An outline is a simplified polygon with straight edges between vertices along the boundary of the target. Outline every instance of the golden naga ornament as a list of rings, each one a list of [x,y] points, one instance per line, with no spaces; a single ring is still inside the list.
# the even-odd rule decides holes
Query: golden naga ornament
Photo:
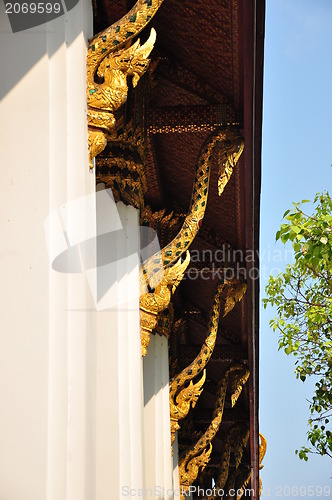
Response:
[[[243,139],[237,130],[231,129],[218,128],[205,140],[198,156],[191,200],[189,210],[181,228],[174,239],[153,256],[143,263],[142,270],[140,274],[140,291],[141,295],[145,295],[150,287],[154,291],[153,294],[158,295],[157,287],[164,277],[164,273],[168,272],[173,267],[175,262],[187,251],[197,234],[204,218],[207,202],[211,167],[213,154],[218,145],[223,152],[223,158],[226,166],[229,164],[235,166],[238,162],[244,147]],[[146,352],[147,338],[148,332],[153,330],[157,323],[157,317],[154,310],[151,314],[150,323],[148,328],[143,327],[141,332],[142,348],[142,352]],[[168,307],[165,298],[171,299],[171,295],[165,293],[161,300],[164,304],[164,308]],[[176,283],[179,284],[183,276],[185,270],[183,266],[179,270],[179,278]],[[141,317],[144,318],[144,314],[148,313],[148,307],[145,306],[144,313]],[[154,327],[151,321],[153,316],[155,316]],[[188,259],[186,267],[190,264]],[[172,271],[174,276],[176,269]]]
[[[170,390],[170,412],[171,434],[171,444],[174,443],[176,431],[180,428],[178,421],[186,417],[190,409],[190,408],[194,408],[201,393],[202,392],[204,383],[206,379],[206,371],[204,368],[203,374],[199,381],[194,384],[192,380],[190,380],[189,385],[179,391],[178,394],[173,395],[176,388],[172,390],[172,384]],[[190,374],[190,369],[188,371]]]
[[[190,408],[194,408],[203,389],[203,385],[205,381],[205,368],[209,362],[215,346],[218,331],[220,312],[221,297],[226,293],[225,304],[223,314],[224,317],[234,307],[236,303],[242,299],[246,289],[246,284],[240,281],[228,281],[218,285],[215,292],[209,318],[208,333],[203,345],[199,353],[192,363],[181,372],[170,384],[170,411],[171,433],[171,444],[173,444],[175,439],[175,433],[180,427],[178,422],[187,416]],[[197,383],[193,385],[193,379],[204,370],[203,375]]]
[[[131,75],[133,87],[137,85],[139,79],[146,71],[150,62],[148,58],[153,48],[157,36],[153,28],[147,42],[141,46],[139,40],[129,47],[130,41],[145,28],[159,8],[163,0],[138,0],[135,5],[123,18],[92,38],[88,46],[87,63],[87,101],[88,105],[89,151],[90,167],[93,168],[92,159],[106,147],[108,133],[112,132],[116,125],[114,113],[126,102],[128,90],[127,77]]]
[[[219,153],[218,164],[219,162],[218,193],[220,197],[225,188],[233,172],[234,167],[235,167],[238,160],[235,156],[230,156],[227,150],[227,146],[232,149],[232,144],[231,141],[228,143],[226,143],[224,148]]]
[[[239,467],[241,463],[244,451],[249,441],[249,428],[248,424],[242,423],[235,423],[230,429],[227,434],[222,455],[220,471],[218,478],[215,481],[215,491],[222,490],[228,492],[234,487],[236,478],[238,474]],[[233,452],[234,458],[234,469],[230,475],[229,474],[231,451]],[[217,497],[213,495],[208,498],[208,500],[215,500]]]
[[[267,442],[266,439],[263,434],[259,433],[260,442],[259,447],[259,470],[260,470],[264,467],[262,464],[263,459],[266,453],[267,446]],[[238,489],[239,493],[237,496],[237,500],[240,500],[243,496],[245,492],[245,489],[248,485],[250,481],[251,477],[251,473],[249,470],[246,475],[244,474],[241,481],[240,486]],[[259,478],[259,497],[261,496],[262,490],[262,481],[260,476]]]
[[[219,146],[222,152],[225,165],[230,164],[236,166],[244,148],[244,143],[239,131],[232,129],[218,128],[205,140],[198,156],[189,210],[187,215],[180,230],[173,240],[157,253],[143,264],[144,273],[141,277],[141,284],[143,288],[148,282],[152,289],[157,285],[163,272],[163,268],[170,266],[185,252],[189,249],[201,226],[204,217],[207,204],[212,157],[217,146]]]
[[[234,280],[232,281],[228,281],[229,286],[227,289],[227,294],[225,304],[223,317],[225,317],[234,307],[237,303],[241,301],[247,289],[247,283],[244,281]]]
[[[142,354],[144,357],[147,353],[147,349],[150,339],[150,335],[156,326],[159,314],[169,307],[171,297],[179,283],[180,283],[190,260],[190,256],[188,252],[184,261],[182,263],[180,258],[172,267],[166,269],[162,281],[158,284],[153,292],[148,292],[140,296],[140,314],[141,336],[141,342]]]
[[[107,142],[109,149],[106,154],[102,152],[96,159],[96,183],[100,182],[104,183],[106,189],[111,188],[115,202],[122,201],[133,206],[138,209],[144,208],[144,195],[147,189],[145,173],[145,153],[144,132],[139,125],[134,125],[131,119],[127,124],[122,116],[118,122],[117,127],[112,133],[107,135]]]
[[[262,433],[259,433],[260,440],[259,449],[259,470],[260,470],[264,467],[262,464],[263,459],[266,453],[267,447],[267,443],[266,439]],[[262,490],[262,481],[260,476],[259,478],[259,496],[261,496]]]
[[[170,384],[170,411],[171,433],[171,444],[174,443],[176,431],[180,428],[178,421],[186,417],[191,407],[194,408],[199,397],[203,389],[203,385],[205,381],[205,367],[210,359],[214,348],[218,332],[220,309],[220,298],[225,285],[222,283],[217,286],[215,293],[209,319],[208,333],[203,345],[198,355],[190,365],[183,370]],[[203,375],[197,383],[193,385],[193,379],[203,371]]]
[[[153,229],[157,232],[159,241],[161,246],[162,247],[166,246],[174,237],[179,231],[181,227],[186,214],[182,213],[178,213],[175,211],[171,211],[170,213],[166,213],[166,209],[162,209],[157,211],[152,211],[151,206],[145,206],[143,210],[141,210],[141,216],[140,218],[142,226],[147,226]]]
[[[184,500],[184,494],[189,491],[189,487],[195,481],[200,471],[204,470],[208,460],[207,455],[210,456],[212,449],[212,441],[219,429],[222,419],[226,394],[227,389],[230,377],[233,376],[232,391],[235,389],[235,393],[233,392],[231,398],[232,407],[234,406],[241,392],[244,385],[248,380],[250,373],[247,367],[240,363],[233,365],[226,371],[221,383],[212,421],[197,443],[190,447],[180,458],[179,471],[179,475],[181,491],[181,499]],[[204,457],[204,465],[200,465],[200,456]]]

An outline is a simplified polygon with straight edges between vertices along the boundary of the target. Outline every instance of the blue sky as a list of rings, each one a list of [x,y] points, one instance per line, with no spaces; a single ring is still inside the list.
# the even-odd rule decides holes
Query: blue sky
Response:
[[[266,13],[262,179],[261,218],[261,294],[263,298],[265,285],[269,274],[283,269],[290,256],[285,255],[283,245],[275,243],[275,234],[280,225],[283,213],[295,201],[313,198],[316,192],[328,189],[331,193],[332,171],[332,54],[332,0],[267,0]],[[306,443],[307,420],[309,416],[307,399],[312,393],[311,383],[302,383],[294,378],[294,359],[277,350],[278,335],[270,330],[268,322],[274,311],[261,309],[260,330],[260,430],[267,437],[268,449],[261,474],[264,489],[262,498],[282,498],[298,496],[305,499],[317,498],[322,487],[321,498],[332,498],[332,459],[312,455],[308,462],[300,461],[293,451]],[[330,496],[324,496],[324,486],[330,486]],[[313,496],[308,486],[314,486]]]

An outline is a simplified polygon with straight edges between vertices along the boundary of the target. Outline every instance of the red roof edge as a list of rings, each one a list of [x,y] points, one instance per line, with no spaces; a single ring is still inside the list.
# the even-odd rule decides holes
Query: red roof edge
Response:
[[[250,496],[254,500],[258,500],[259,496],[259,425],[258,421],[259,397],[259,279],[257,275],[259,266],[259,227],[261,176],[262,117],[263,93],[263,70],[264,48],[265,18],[265,0],[243,0],[244,69],[244,115],[245,147],[244,155],[245,167],[244,171],[245,183],[245,221],[246,249],[254,252],[255,259],[248,259],[247,265],[248,279],[247,304],[246,310],[247,314],[246,322],[248,330],[248,349],[249,367],[252,375],[249,380],[250,422],[251,482],[251,487],[255,492]]]

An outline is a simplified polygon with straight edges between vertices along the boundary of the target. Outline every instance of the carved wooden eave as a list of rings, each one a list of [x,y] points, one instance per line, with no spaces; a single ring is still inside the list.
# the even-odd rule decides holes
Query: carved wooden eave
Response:
[[[165,209],[165,214],[188,213],[197,157],[204,142],[215,128],[228,126],[239,131],[244,139],[244,151],[221,196],[218,196],[219,157],[217,152],[211,163],[210,189],[203,224],[190,247],[190,252],[199,255],[208,247],[214,256],[209,262],[191,262],[172,299],[174,321],[186,317],[186,325],[176,336],[170,331],[169,342],[174,374],[186,368],[196,357],[204,343],[209,312],[216,283],[225,270],[234,267],[233,258],[215,259],[215,253],[224,243],[233,253],[239,250],[243,255],[235,259],[244,270],[241,279],[258,267],[258,256],[261,132],[263,56],[265,0],[232,0],[192,1],[164,0],[154,18],[140,35],[142,46],[148,38],[152,26],[156,30],[157,36],[154,48],[149,57],[152,61],[153,69],[136,89],[129,89],[128,101],[119,110],[119,117],[134,117],[144,133],[144,173],[146,192],[136,196],[136,204],[142,209],[142,200],[155,211]],[[252,498],[258,499],[259,483],[258,381],[258,279],[248,279],[247,293],[228,315],[220,319],[216,344],[206,368],[206,379],[203,390],[194,409],[189,412],[192,429],[187,435],[184,421],[178,435],[180,451],[195,443],[190,437],[205,431],[211,421],[215,400],[215,393],[223,373],[235,362],[245,363],[251,374],[234,409],[230,407],[227,392],[222,425],[213,440],[213,448],[204,472],[197,479],[197,485],[208,487],[212,474],[218,475],[217,465],[223,452],[223,444],[230,427],[237,422],[249,423],[250,440],[244,451],[244,473],[252,469],[251,486],[256,493]],[[101,31],[125,15],[135,2],[122,0],[95,0],[95,33]],[[208,268],[211,276],[205,280],[201,274],[202,268]],[[192,269],[197,269],[197,279],[189,280],[188,275]],[[103,174],[100,162],[97,177]],[[231,461],[230,472],[235,468]]]

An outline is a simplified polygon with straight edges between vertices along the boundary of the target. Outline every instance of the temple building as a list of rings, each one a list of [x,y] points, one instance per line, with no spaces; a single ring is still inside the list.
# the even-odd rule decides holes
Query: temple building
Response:
[[[120,500],[125,497],[165,500],[247,498],[258,500],[262,489],[259,475],[267,443],[259,428],[258,413],[259,388],[259,226],[265,0],[94,0],[64,1],[65,9],[47,22],[18,29],[1,4],[0,19],[0,110],[3,170],[1,222],[2,236],[1,371],[3,410],[0,415],[2,462],[0,469],[0,499],[9,500]]]

